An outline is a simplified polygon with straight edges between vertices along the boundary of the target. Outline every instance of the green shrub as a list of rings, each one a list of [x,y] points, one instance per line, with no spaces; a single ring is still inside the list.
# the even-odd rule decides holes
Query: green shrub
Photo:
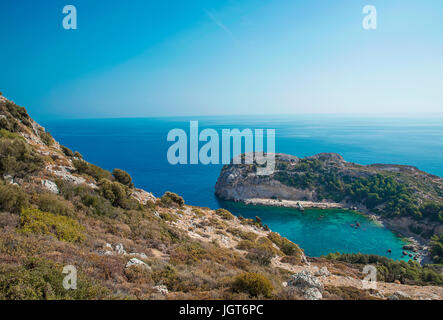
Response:
[[[174,193],[167,191],[160,199],[160,204],[166,207],[177,207],[175,206],[181,207],[185,204],[184,199],[180,196]]]
[[[110,172],[99,167],[89,163],[83,160],[79,160],[75,159],[74,161],[73,159],[73,164],[76,169],[77,173],[82,174],[86,174],[92,177],[98,181],[101,179],[106,179],[111,180],[112,176]]]
[[[270,265],[271,261],[274,256],[274,254],[272,251],[265,247],[257,247],[251,249],[246,256],[246,258],[253,262],[260,264],[258,265],[266,266]]]
[[[220,208],[221,209],[217,209],[215,212],[217,215],[226,220],[230,220],[234,219],[234,215],[227,210]]]
[[[120,183],[115,181],[114,182],[107,179],[101,179],[98,184],[99,186],[99,191],[102,196],[106,199],[110,201],[113,206],[120,207],[124,209],[139,209],[141,205],[134,199],[129,197],[129,193],[126,187]]]
[[[256,240],[258,236],[256,233],[242,230],[237,228],[228,228],[227,231],[228,232],[235,236],[236,236],[244,240],[256,241],[254,240]]]
[[[79,159],[83,159],[83,157],[77,150],[76,152],[75,150],[74,157]]]
[[[74,216],[75,211],[73,206],[70,202],[61,199],[57,196],[53,194],[45,193],[47,194],[41,194],[38,196],[37,203],[38,207],[41,211],[50,212],[59,215],[70,216],[70,217]]]
[[[165,220],[166,221],[172,221],[174,222],[178,220],[178,218],[175,214],[167,212],[161,212],[160,214],[161,218]]]
[[[396,261],[383,256],[359,254],[341,254],[337,252],[328,254],[325,258],[332,260],[336,260],[358,265],[362,267],[368,264],[376,265],[377,269],[377,277],[382,281],[389,282],[393,282],[397,280],[404,284],[421,285],[434,284],[439,285],[443,285],[443,276],[438,271],[433,270],[432,266],[426,266],[422,267],[418,262],[411,260],[407,262],[403,261]]]
[[[22,177],[42,169],[44,162],[42,157],[29,145],[20,137],[8,137],[2,136],[0,139],[0,175],[5,175],[9,174],[13,176]]]
[[[82,197],[82,203],[87,207],[91,209],[92,209],[92,214],[100,216],[104,216],[113,217],[117,214],[117,209],[113,207],[109,200],[106,199],[100,196],[92,194],[87,194],[83,196]]]
[[[77,274],[77,290],[66,290],[63,286],[63,280],[66,275],[62,273],[63,266],[47,260],[33,258],[28,260],[21,266],[16,266],[0,265],[0,300],[59,300],[72,299],[76,300],[109,299],[111,296],[111,292],[86,276],[79,270]]]
[[[284,254],[292,256],[301,256],[303,253],[299,247],[297,245],[285,238],[276,233],[272,232],[268,235],[269,240],[270,240],[277,245]]]
[[[131,188],[135,185],[133,185],[131,176],[125,171],[118,169],[114,169],[112,173],[112,174],[116,180],[117,181],[124,185],[129,187]]]
[[[22,209],[20,217],[19,232],[26,234],[37,234],[50,235],[56,237],[59,241],[74,242],[80,242],[86,238],[82,233],[84,228],[76,221],[65,216],[57,215],[47,212],[43,212],[37,209],[32,208]]]
[[[42,130],[40,130],[39,134],[40,138],[44,144],[48,146],[52,146],[54,142],[54,140],[50,133]]]
[[[26,208],[29,204],[29,200],[27,194],[23,192],[20,187],[14,185],[10,185],[0,184],[0,210],[5,212],[20,213],[22,208]]]
[[[197,262],[201,260],[207,251],[200,244],[195,242],[189,242],[187,243],[183,243],[177,246],[171,253],[171,263],[180,264],[184,263],[189,265]]]
[[[431,239],[430,246],[430,250],[431,256],[434,262],[436,263],[443,264],[443,233],[438,234],[440,235],[434,235]]]
[[[234,280],[232,284],[232,290],[235,292],[243,292],[248,294],[254,297],[260,297],[262,296],[268,298],[272,295],[273,287],[269,279],[262,275],[257,273],[245,273],[237,276]]]
[[[62,151],[66,156],[70,157],[74,157],[74,154],[72,150],[66,147],[61,145],[60,148],[61,146]]]

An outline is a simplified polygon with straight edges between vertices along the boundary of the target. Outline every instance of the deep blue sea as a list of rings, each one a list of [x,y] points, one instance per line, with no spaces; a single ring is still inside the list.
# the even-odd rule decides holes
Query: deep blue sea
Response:
[[[300,244],[308,255],[317,256],[338,251],[344,253],[358,252],[384,255],[397,259],[408,259],[401,256],[403,241],[388,230],[375,224],[362,215],[342,210],[324,212],[309,209],[304,215],[293,209],[257,207],[221,202],[214,197],[214,187],[222,165],[171,165],[167,160],[167,151],[173,142],[167,142],[167,134],[171,129],[180,128],[189,133],[189,120],[199,120],[199,129],[212,128],[218,131],[221,138],[221,130],[227,128],[276,129],[276,152],[290,154],[302,157],[322,152],[335,152],[341,154],[345,160],[362,164],[380,163],[407,164],[436,175],[443,176],[443,116],[428,117],[420,116],[385,117],[365,116],[310,115],[292,116],[240,116],[138,119],[106,119],[42,121],[42,125],[46,127],[59,142],[74,150],[78,150],[86,160],[109,170],[120,168],[129,172],[137,186],[160,196],[166,191],[176,192],[184,197],[186,203],[213,208],[225,207],[235,214],[250,217],[260,216],[271,229]],[[354,229],[349,226],[357,221],[363,225],[360,229]],[[387,249],[392,249],[392,254],[387,254]]]

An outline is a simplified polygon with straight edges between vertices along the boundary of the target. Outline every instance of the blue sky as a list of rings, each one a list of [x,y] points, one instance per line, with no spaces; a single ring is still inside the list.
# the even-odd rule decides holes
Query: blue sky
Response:
[[[215,1],[211,0],[165,1],[134,0],[130,1],[80,0],[35,1],[31,0],[0,0],[0,90],[8,97],[27,108],[36,119],[58,118],[131,117],[238,114],[355,113],[443,113],[443,0],[273,0]],[[77,6],[78,30],[62,29],[63,7],[69,4]],[[377,30],[364,30],[362,8],[368,4],[376,6],[378,14]]]

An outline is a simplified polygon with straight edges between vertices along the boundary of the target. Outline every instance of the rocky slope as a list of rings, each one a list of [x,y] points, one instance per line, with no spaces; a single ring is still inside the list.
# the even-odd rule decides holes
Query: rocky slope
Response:
[[[248,203],[265,204],[275,204],[292,201],[321,208],[338,206],[357,209],[363,212],[377,215],[383,219],[388,227],[408,236],[413,236],[425,242],[433,235],[443,232],[443,179],[419,170],[413,166],[383,164],[361,165],[345,161],[340,155],[331,153],[324,153],[302,159],[294,156],[280,154],[276,154],[276,168],[274,174],[267,176],[256,175],[256,165],[228,165],[223,168],[217,181],[215,188],[216,195],[224,200],[241,201]]]
[[[269,230],[258,221],[237,218],[225,210],[214,210],[186,205],[181,197],[170,192],[157,199],[151,193],[133,187],[130,176],[121,170],[112,173],[86,162],[78,152],[74,152],[56,142],[47,131],[31,119],[25,110],[0,95],[0,299],[245,299],[258,298],[293,299],[442,299],[443,287],[434,285],[443,281],[437,276],[430,282],[423,274],[432,272],[415,265],[410,267],[419,275],[413,281],[401,274],[395,274],[396,282],[379,282],[379,289],[365,291],[362,287],[362,266],[334,260],[307,258],[297,245]],[[62,285],[64,277],[63,270],[68,264],[78,270],[77,290],[65,290]],[[255,290],[258,281],[262,291]]]

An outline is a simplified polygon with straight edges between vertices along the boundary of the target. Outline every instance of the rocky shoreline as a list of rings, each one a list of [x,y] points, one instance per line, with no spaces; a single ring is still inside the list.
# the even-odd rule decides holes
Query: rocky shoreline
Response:
[[[269,199],[261,198],[255,198],[251,199],[246,199],[241,201],[248,205],[258,205],[278,207],[295,208],[299,209],[302,208],[311,208],[326,209],[339,208],[343,208],[343,205],[339,203],[327,202],[300,201],[290,200]]]

